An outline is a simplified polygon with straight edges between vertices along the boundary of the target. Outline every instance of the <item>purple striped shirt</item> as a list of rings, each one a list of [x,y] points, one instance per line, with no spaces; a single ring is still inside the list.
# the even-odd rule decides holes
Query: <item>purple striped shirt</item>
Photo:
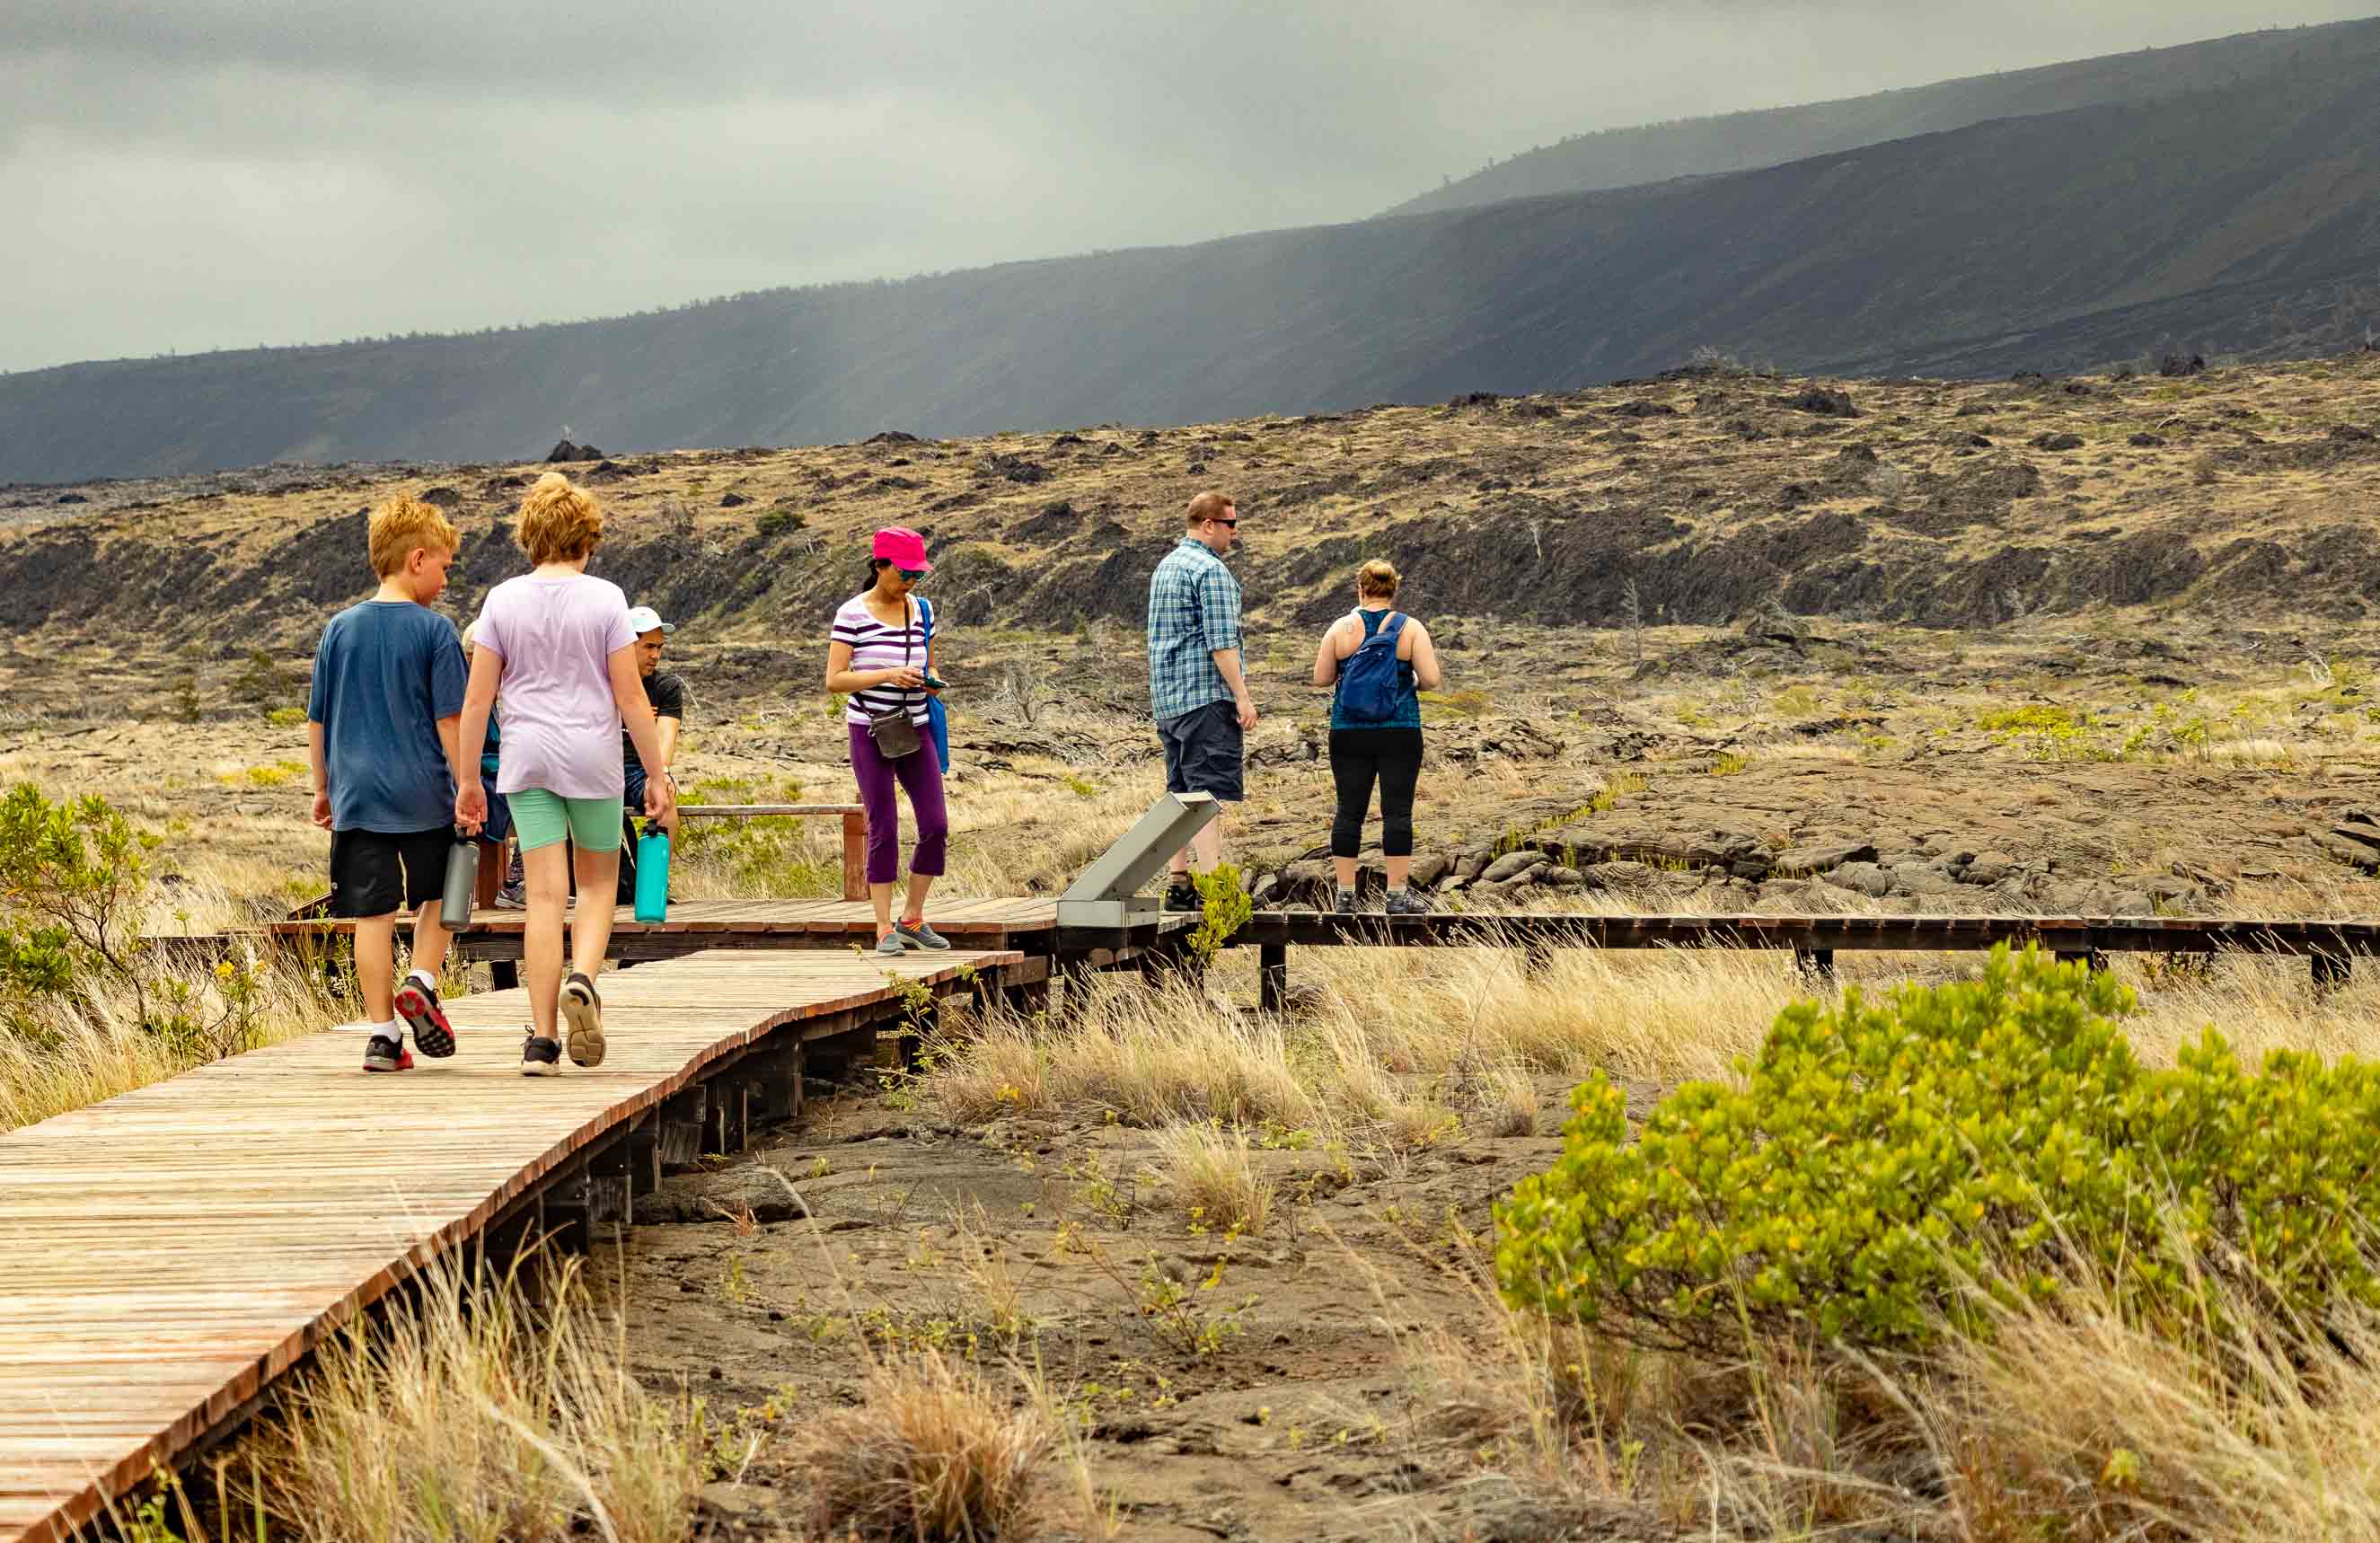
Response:
[[[907,626],[887,626],[869,612],[864,595],[846,601],[834,615],[832,639],[853,647],[850,668],[856,671],[893,670],[907,667],[922,669],[927,662],[925,638],[915,601],[910,601]],[[921,688],[905,692],[896,686],[883,686],[853,694],[847,700],[845,713],[848,723],[864,725],[873,717],[906,707],[911,720],[921,726],[929,721],[928,696]]]

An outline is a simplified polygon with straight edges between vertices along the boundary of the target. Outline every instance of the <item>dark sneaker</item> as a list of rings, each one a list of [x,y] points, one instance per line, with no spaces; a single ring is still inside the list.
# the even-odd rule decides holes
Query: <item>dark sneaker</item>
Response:
[[[1169,884],[1162,900],[1162,910],[1172,912],[1196,912],[1203,909],[1203,901],[1195,885],[1187,882],[1175,881]]]
[[[601,1065],[606,1051],[600,996],[591,981],[584,973],[571,972],[562,989],[560,1007],[566,1025],[566,1042],[573,1063],[590,1068]]]
[[[395,995],[395,1008],[399,1016],[413,1032],[415,1044],[430,1058],[445,1058],[454,1055],[457,1044],[435,985],[423,983],[418,977],[408,976]]]
[[[1405,915],[1429,915],[1430,907],[1427,900],[1413,891],[1408,889],[1390,893],[1388,896],[1384,907],[1386,914],[1393,916]]]
[[[548,1076],[558,1075],[562,1050],[556,1040],[537,1037],[531,1029],[525,1037],[522,1063],[523,1075]]]
[[[952,946],[949,941],[932,929],[929,923],[921,918],[917,922],[895,921],[895,936],[908,946],[928,951],[948,951]]]
[[[411,1069],[412,1056],[404,1047],[401,1040],[375,1035],[369,1039],[363,1060],[363,1070],[368,1073],[393,1073]]]
[[[500,888],[493,902],[498,910],[525,911],[527,907],[526,896],[522,886],[516,883],[505,885]]]
[[[1337,915],[1358,915],[1359,908],[1357,892],[1351,890],[1336,890],[1333,911]]]
[[[897,957],[907,951],[903,939],[897,928],[894,931],[887,933],[878,941],[873,951],[877,955]]]

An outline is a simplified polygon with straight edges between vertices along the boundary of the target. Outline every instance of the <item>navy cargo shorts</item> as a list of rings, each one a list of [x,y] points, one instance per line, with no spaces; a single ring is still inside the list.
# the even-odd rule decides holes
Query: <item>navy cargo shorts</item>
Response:
[[[1208,793],[1220,801],[1234,802],[1243,800],[1243,735],[1236,705],[1229,700],[1207,704],[1156,725],[1164,749],[1167,791],[1173,794]]]

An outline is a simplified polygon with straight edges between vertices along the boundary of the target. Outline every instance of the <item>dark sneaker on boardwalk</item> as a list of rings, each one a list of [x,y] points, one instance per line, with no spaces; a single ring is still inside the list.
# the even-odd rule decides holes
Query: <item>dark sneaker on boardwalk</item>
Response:
[[[1170,884],[1164,893],[1162,907],[1166,912],[1193,912],[1203,910],[1203,902],[1194,884],[1177,881]]]
[[[538,1037],[532,1031],[525,1036],[522,1066],[524,1075],[547,1076],[558,1075],[561,1059],[561,1047],[555,1040]]]
[[[561,1012],[565,1023],[566,1043],[572,1062],[578,1066],[590,1068],[601,1065],[606,1051],[600,996],[589,977],[579,972],[571,972],[561,991]]]
[[[1397,916],[1427,915],[1430,909],[1428,902],[1409,889],[1405,891],[1391,893],[1388,897],[1384,908],[1387,915]]]
[[[947,951],[952,946],[949,941],[931,928],[930,924],[921,918],[916,923],[895,921],[895,934],[906,946],[927,951]]]
[[[1358,915],[1359,908],[1357,893],[1352,890],[1336,890],[1333,909],[1335,915]]]
[[[887,933],[878,941],[873,951],[879,955],[898,957],[905,952],[905,946],[897,928],[894,931]]]
[[[401,1039],[374,1035],[368,1041],[363,1059],[363,1070],[368,1073],[394,1073],[410,1069],[413,1063],[411,1055],[404,1047]]]
[[[394,1004],[398,1016],[412,1030],[416,1045],[430,1058],[452,1057],[457,1045],[436,987],[409,975],[395,993]]]
[[[517,884],[508,884],[499,889],[494,903],[496,907],[503,910],[524,911],[527,907],[526,898],[522,887]]]

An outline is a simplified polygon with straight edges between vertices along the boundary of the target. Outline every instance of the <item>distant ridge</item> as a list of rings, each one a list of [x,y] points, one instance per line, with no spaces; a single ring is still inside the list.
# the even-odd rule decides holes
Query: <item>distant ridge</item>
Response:
[[[2192,91],[2230,88],[2305,65],[2323,67],[2380,54],[2380,17],[2361,20],[2246,33],[2166,48],[2143,50],[1831,101],[1585,133],[1517,154],[1396,205],[1390,214],[1436,213],[1525,197],[1614,188],[1675,178],[1757,169],[1918,135],[1953,130],[2001,117],[2035,115],[2096,105],[2148,102]]]
[[[1176,423],[1574,386],[1660,371],[1709,344],[1755,362],[1823,372],[1979,374],[2078,368],[2169,347],[2273,354],[2359,342],[2380,318],[2380,55],[2347,55],[2224,90],[1991,122],[1746,173],[1159,249],[1010,265],[897,284],[764,293],[666,313],[485,334],[65,367],[0,379],[0,482],[194,471],[274,460],[510,459],[551,445],[561,424],[612,449],[839,443],[893,427],[938,436],[1098,422]]]

